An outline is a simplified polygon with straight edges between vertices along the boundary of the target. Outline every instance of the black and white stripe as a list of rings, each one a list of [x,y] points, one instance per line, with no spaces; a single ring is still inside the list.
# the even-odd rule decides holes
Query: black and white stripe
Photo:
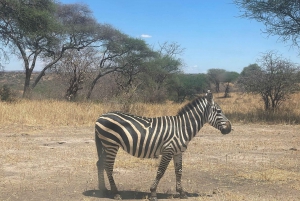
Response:
[[[151,187],[151,199],[156,201],[156,188],[170,161],[173,157],[175,167],[176,179],[176,188],[182,197],[187,197],[181,186],[182,158],[182,153],[187,149],[187,145],[200,130],[206,122],[218,129],[224,134],[230,133],[231,129],[230,121],[226,118],[221,109],[213,100],[212,94],[209,92],[203,97],[197,98],[183,107],[176,116],[167,116],[152,118],[148,118],[136,116],[119,112],[112,112],[104,114],[96,121],[95,131],[96,135],[96,143],[99,159],[97,163],[98,171],[99,188],[102,192],[106,189],[104,182],[104,169],[106,170],[112,192],[116,195],[115,199],[120,197],[112,175],[114,162],[117,152],[120,147],[130,154],[140,158],[156,158],[162,154],[162,159],[159,166],[156,179]]]

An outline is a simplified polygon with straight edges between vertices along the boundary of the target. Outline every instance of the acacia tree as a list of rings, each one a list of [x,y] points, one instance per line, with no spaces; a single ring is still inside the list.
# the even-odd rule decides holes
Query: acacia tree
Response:
[[[259,59],[260,65],[252,65],[245,67],[240,77],[238,82],[243,89],[247,92],[255,93],[260,95],[264,102],[264,106],[265,110],[274,110],[280,106],[289,96],[292,93],[299,90],[299,86],[297,82],[297,73],[299,72],[299,68],[289,61],[285,59],[273,52],[267,52]]]
[[[110,73],[117,72],[125,73],[129,73],[129,83],[131,82],[132,76],[143,68],[143,64],[148,58],[153,56],[155,54],[147,45],[144,40],[139,39],[130,37],[122,33],[117,30],[113,30],[110,35],[110,39],[105,42],[101,45],[100,52],[100,57],[99,62],[97,66],[94,70],[95,74],[89,87],[86,99],[90,99],[93,90],[96,84],[100,78]]]
[[[212,82],[215,86],[215,91],[218,93],[220,90],[220,83],[223,81],[224,75],[226,71],[227,70],[221,69],[209,69],[207,73],[208,77],[211,83]]]
[[[13,0],[0,0],[0,39],[2,44],[10,49],[11,53],[15,54],[19,57],[23,59],[24,67],[26,74],[25,82],[24,87],[24,95],[26,90],[28,91],[31,74],[35,65],[37,57],[42,51],[41,46],[47,47],[53,45],[47,42],[50,36],[47,32],[50,30],[54,30],[59,27],[55,22],[50,16],[54,13],[55,9],[55,5],[53,1],[49,0],[43,0],[32,2]]]
[[[8,0],[0,0],[0,39],[2,43],[10,49],[11,53],[15,54],[24,61],[25,79],[23,97],[28,98],[32,89],[35,87],[47,70],[60,60],[65,52],[70,49],[75,49],[79,50],[92,45],[94,43],[105,38],[108,26],[98,24],[93,17],[91,12],[87,6],[80,4],[58,4],[53,0],[40,0],[30,1]],[[44,60],[45,63],[36,79],[30,85],[30,79],[33,71],[36,66],[37,59]]]
[[[255,73],[255,71],[260,71],[261,69],[259,65],[255,63],[253,64],[251,64],[246,67],[244,67],[240,75],[244,77],[245,77],[252,74],[253,73]]]
[[[146,67],[142,73],[137,77],[141,84],[140,87],[141,94],[145,101],[150,102],[160,102],[165,101],[168,93],[168,88],[176,74],[180,72],[183,62],[178,56],[185,50],[176,43],[172,43],[166,42],[159,45],[159,49],[156,52],[155,56],[147,63]]]
[[[287,41],[291,40],[293,44],[299,47],[300,25],[300,1],[298,0],[250,0],[252,1],[246,0],[234,0],[234,2],[241,10],[243,12],[242,17],[248,18],[250,19],[254,19],[265,24],[266,28],[264,32],[270,35],[278,35],[283,41]]]
[[[224,98],[228,98],[229,97],[230,89],[230,83],[233,83],[238,79],[239,75],[237,72],[233,72],[232,70],[232,72],[226,71],[223,76],[222,82],[223,82],[225,86],[224,97]]]
[[[230,72],[223,69],[209,69],[207,75],[210,82],[214,84],[216,93],[220,92],[220,84],[224,83],[225,89],[224,94],[224,98],[225,98],[229,97],[230,85],[230,83],[232,83],[236,81],[239,75],[237,72]]]
[[[153,61],[151,68],[148,69],[148,75],[151,71],[153,80],[157,83],[157,89],[158,89],[162,88],[167,79],[174,74],[179,73],[183,64],[183,62],[178,56],[182,54],[184,50],[184,49],[180,47],[181,46],[176,43],[170,43],[166,42],[162,44],[161,43],[158,53],[157,57]]]
[[[186,100],[187,99],[191,99],[195,97],[199,94],[203,92],[208,88],[209,84],[209,82],[206,74],[191,74],[177,73],[169,82],[168,90],[173,93],[172,94],[172,98],[177,102],[182,102]]]

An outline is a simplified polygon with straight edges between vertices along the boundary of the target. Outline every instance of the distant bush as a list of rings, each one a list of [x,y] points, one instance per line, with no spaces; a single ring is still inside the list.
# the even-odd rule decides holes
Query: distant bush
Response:
[[[1,101],[10,102],[14,101],[16,99],[16,95],[15,94],[8,85],[4,84],[0,89],[0,95]]]

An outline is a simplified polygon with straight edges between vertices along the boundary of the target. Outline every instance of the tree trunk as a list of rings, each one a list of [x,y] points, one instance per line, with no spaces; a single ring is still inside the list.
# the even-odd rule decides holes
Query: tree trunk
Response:
[[[265,111],[268,111],[270,108],[270,104],[268,95],[262,94],[262,98],[264,102],[265,107]]]
[[[45,66],[39,74],[32,85],[31,89],[32,87],[32,89],[37,85],[40,80],[45,74],[47,69],[48,69],[58,62],[62,57],[62,56],[65,51],[65,49],[62,49],[62,50],[59,56],[54,60]]]
[[[91,84],[87,94],[86,99],[89,100],[91,96],[91,94],[98,80],[101,76],[101,74],[99,74],[93,81]]]
[[[220,87],[219,86],[220,84],[217,80],[215,83],[216,90],[215,88],[217,94],[218,92],[219,94],[220,89],[219,91]]]
[[[224,98],[228,98],[229,96],[229,89],[230,91],[229,81],[226,85],[225,89]]]
[[[86,99],[89,100],[91,96],[91,94],[96,84],[99,79],[107,74],[117,71],[119,68],[113,68],[111,69],[110,69],[103,73],[100,72],[97,76],[93,81],[91,84],[87,94]]]
[[[23,94],[23,98],[29,99],[30,98],[32,89],[31,90],[30,84],[30,80],[32,73],[33,69],[26,68],[25,76],[25,80]]]

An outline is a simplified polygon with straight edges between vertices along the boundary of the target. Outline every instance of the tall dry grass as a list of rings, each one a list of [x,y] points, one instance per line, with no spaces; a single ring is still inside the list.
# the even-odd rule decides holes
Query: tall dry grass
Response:
[[[72,102],[52,100],[21,100],[14,103],[0,102],[0,125],[16,124],[50,126],[79,126],[84,125],[88,126],[93,125],[98,117],[102,114],[109,111],[126,111],[136,115],[147,116],[175,115],[180,105],[176,104],[145,104],[139,103],[132,105],[116,103],[105,103],[107,104],[88,102]]]
[[[248,94],[242,93],[232,93],[230,98],[225,99],[223,98],[217,98],[222,96],[224,94],[220,94],[215,100],[222,108],[226,115],[229,119],[235,122],[248,123],[255,123],[288,124],[300,124],[300,106],[299,102],[300,98],[300,93],[292,94],[290,98],[285,101],[276,111],[270,111],[266,112],[264,109],[264,104],[259,95]]]
[[[175,115],[177,112],[184,104],[168,102],[164,104],[147,104],[139,103],[131,105],[111,102],[112,103],[74,102],[61,101],[53,100],[22,100],[12,103],[0,102],[0,125],[18,124],[27,125],[54,126],[79,126],[83,125],[88,126],[94,125],[95,120],[102,114],[109,111],[125,111],[133,114],[152,117],[170,115]],[[300,93],[292,95],[291,99],[286,101],[278,111],[266,113],[263,109],[263,103],[257,95],[252,95],[240,93],[232,93],[230,98],[221,98],[222,94],[215,94],[215,100],[222,108],[227,117],[233,122],[246,123],[270,123],[293,124],[300,124],[300,104],[299,106]]]

